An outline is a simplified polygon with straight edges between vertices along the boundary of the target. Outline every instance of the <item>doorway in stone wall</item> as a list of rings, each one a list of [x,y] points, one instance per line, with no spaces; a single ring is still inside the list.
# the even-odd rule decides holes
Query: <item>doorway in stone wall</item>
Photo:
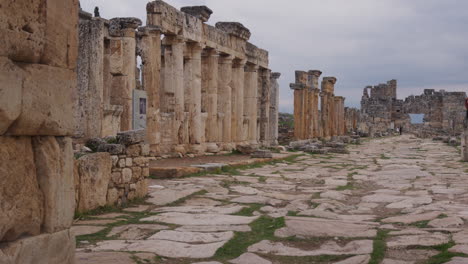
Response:
[[[424,116],[426,115],[422,114],[409,114],[410,118],[410,120],[411,124],[415,125],[419,125],[424,124]]]
[[[147,94],[145,90],[144,83],[142,76],[143,69],[144,65],[142,61],[141,56],[137,56],[137,60],[136,77],[136,89],[133,90],[133,130],[146,129],[147,107]]]

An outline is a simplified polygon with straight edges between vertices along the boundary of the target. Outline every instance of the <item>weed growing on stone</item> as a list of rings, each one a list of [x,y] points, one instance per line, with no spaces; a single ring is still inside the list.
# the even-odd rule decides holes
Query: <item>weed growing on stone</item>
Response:
[[[373,244],[373,251],[371,254],[371,259],[368,264],[379,264],[384,259],[386,250],[386,241],[385,241],[388,236],[389,231],[385,230],[378,230],[377,235],[374,239]]]
[[[238,212],[232,215],[243,216],[253,216],[253,214],[255,211],[259,211],[262,206],[263,208],[263,205],[261,204],[249,204],[248,207],[244,207],[243,209]]]
[[[440,251],[440,253],[439,254],[432,257],[425,263],[429,264],[440,264],[448,262],[454,257],[468,257],[468,255],[460,253],[453,253],[448,251],[451,247],[455,246],[455,242],[452,241],[448,243],[428,248],[433,249]]]
[[[229,241],[222,247],[218,249],[214,257],[219,260],[224,260],[224,261],[236,258],[245,252],[246,252],[248,247],[263,240],[271,240],[275,239],[274,235],[274,231],[285,226],[285,222],[284,218],[273,218],[265,216],[262,216],[250,224],[252,231],[250,232],[236,232],[233,238]]]

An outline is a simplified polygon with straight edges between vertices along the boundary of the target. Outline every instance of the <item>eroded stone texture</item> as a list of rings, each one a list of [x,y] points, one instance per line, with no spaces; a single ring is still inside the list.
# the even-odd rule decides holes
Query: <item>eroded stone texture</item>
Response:
[[[79,186],[75,186],[79,196],[77,203],[77,211],[85,211],[106,205],[107,201],[107,193],[109,181],[111,177],[111,173],[112,161],[109,153],[96,153],[94,154],[87,155],[75,161],[77,164],[77,171],[78,175],[74,175]]]
[[[50,137],[36,137],[32,140],[34,152],[34,156],[36,164],[37,179],[44,198],[44,214],[43,231],[50,233],[56,232],[70,228],[74,217],[75,201],[75,190],[73,174],[73,162],[72,143],[70,138]]]
[[[31,140],[29,137],[0,137],[0,176],[0,206],[0,241],[12,241],[23,235],[36,235],[40,234],[44,211],[43,206],[43,194],[39,188],[36,172],[36,168]]]

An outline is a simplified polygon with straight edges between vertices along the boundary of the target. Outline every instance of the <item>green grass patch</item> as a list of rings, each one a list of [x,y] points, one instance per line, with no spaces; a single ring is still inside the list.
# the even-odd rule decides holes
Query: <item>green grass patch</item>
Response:
[[[259,178],[259,182],[261,183],[265,183],[267,179],[268,178],[264,176],[260,176]]]
[[[371,259],[368,264],[379,264],[384,259],[386,250],[386,241],[385,241],[388,236],[389,231],[385,230],[378,230],[377,235],[374,239],[373,244],[373,251],[371,254]]]
[[[220,186],[226,188],[228,188],[233,185],[248,185],[251,183],[242,181],[234,180],[229,180],[225,179],[221,181]]]
[[[273,260],[274,263],[278,263],[299,264],[322,263],[333,263],[341,261],[346,259],[350,257],[352,257],[352,255],[331,256],[332,255],[323,255],[319,256],[309,256],[303,257],[281,256],[276,256],[266,257],[270,260]]]
[[[352,182],[348,182],[347,185],[341,186],[336,187],[335,190],[338,191],[351,190],[355,189],[355,187],[353,183]]]
[[[249,204],[248,207],[244,207],[242,210],[237,213],[236,213],[232,215],[243,216],[253,216],[253,214],[255,211],[259,211],[261,207],[265,206],[261,204]]]
[[[246,252],[248,247],[263,240],[271,240],[275,239],[274,235],[274,231],[285,226],[285,221],[283,217],[279,218],[273,218],[265,216],[262,216],[250,224],[252,231],[250,232],[236,232],[233,238],[229,241],[222,247],[218,249],[214,257],[219,260],[225,261],[239,257],[242,254]]]
[[[296,211],[288,211],[287,216],[298,216],[298,212]]]
[[[448,251],[451,247],[455,246],[455,243],[456,242],[452,241],[448,243],[432,247],[428,247],[439,251],[441,252],[439,254],[432,257],[425,263],[429,264],[440,264],[448,262],[454,257],[468,257],[468,255],[460,253],[453,253]]]
[[[426,221],[421,221],[409,224],[412,226],[419,228],[427,228],[429,222],[431,221],[428,220],[424,220]]]
[[[380,159],[387,159],[387,160],[392,158],[386,156],[385,154],[381,154],[380,157]]]

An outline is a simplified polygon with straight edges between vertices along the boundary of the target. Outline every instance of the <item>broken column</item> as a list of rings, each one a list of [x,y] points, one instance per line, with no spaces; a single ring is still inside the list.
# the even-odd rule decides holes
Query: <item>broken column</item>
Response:
[[[260,108],[259,119],[259,131],[260,135],[259,140],[264,145],[268,145],[269,137],[269,130],[268,126],[270,111],[271,100],[270,96],[271,90],[271,85],[270,81],[271,75],[271,71],[267,69],[262,69],[259,76],[260,80],[260,85],[259,89],[261,92],[259,95],[259,104]]]
[[[296,81],[294,84],[290,84],[290,88],[294,90],[294,134],[296,139],[306,139],[307,135],[307,122],[306,118],[307,114],[308,90],[307,84],[308,80],[308,76],[306,72],[302,71],[296,71],[295,74]]]
[[[335,77],[324,77],[322,81],[321,94],[320,93],[321,99],[321,118],[322,136],[326,139],[331,138],[334,134],[334,123],[333,125],[334,119],[334,86],[337,80]]]
[[[269,112],[270,110],[269,117],[269,140],[271,145],[277,145],[278,132],[279,114],[279,86],[278,79],[280,78],[281,74],[276,72],[271,74],[271,78],[270,80],[271,84],[270,103],[271,101]]]
[[[2,2],[0,31],[3,35],[0,44],[0,113],[0,262],[30,264],[40,263],[57,264],[74,264],[75,238],[70,229],[73,221],[75,202],[74,198],[73,155],[71,139],[75,129],[73,115],[73,94],[77,84],[76,67],[78,48],[77,36],[78,2],[70,0],[38,0],[30,1],[19,0]]]
[[[223,55],[219,57],[218,89],[218,125],[219,133],[221,136],[221,140],[222,144],[228,149],[232,148],[232,146],[229,146],[231,142],[231,115],[231,98],[232,90],[231,86],[232,74],[232,66],[233,56],[225,56]]]
[[[202,86],[204,97],[202,100],[202,106],[207,114],[205,134],[206,134],[206,141],[211,145],[213,150],[216,150],[216,144],[219,140],[219,132],[217,120],[218,102],[218,67],[219,55],[217,51],[213,49],[206,49],[203,54],[202,61],[203,72],[202,73]]]
[[[257,110],[258,74],[258,66],[253,64],[247,64],[245,68],[244,93],[244,119],[247,124],[247,136],[246,140],[251,144],[257,144]]]
[[[317,70],[312,70],[308,72],[308,103],[307,101],[308,109],[308,113],[307,117],[308,121],[308,131],[307,138],[315,138],[320,137],[320,118],[318,108],[319,103],[318,99],[320,91],[319,86],[319,79],[322,73],[321,71]]]
[[[244,69],[246,61],[244,60],[237,59],[233,61],[232,80],[232,119],[231,130],[233,142],[240,143],[244,140],[243,126],[244,120],[244,81],[245,83],[244,76]]]
[[[159,28],[153,27],[146,27],[140,31],[143,32],[142,41],[142,62],[144,65],[142,74],[144,82],[144,86],[148,97],[147,108],[147,118],[146,122],[147,126],[146,130],[148,143],[150,144],[151,148],[156,148],[161,142],[160,121],[160,103],[161,81],[161,33]]]
[[[133,18],[115,18],[110,20],[109,33],[113,38],[111,41],[111,72],[113,76],[112,80],[111,101],[111,105],[120,105],[124,108],[121,117],[120,131],[127,131],[133,129],[133,100],[133,90],[136,89],[136,33],[135,29],[142,25],[141,19]]]

